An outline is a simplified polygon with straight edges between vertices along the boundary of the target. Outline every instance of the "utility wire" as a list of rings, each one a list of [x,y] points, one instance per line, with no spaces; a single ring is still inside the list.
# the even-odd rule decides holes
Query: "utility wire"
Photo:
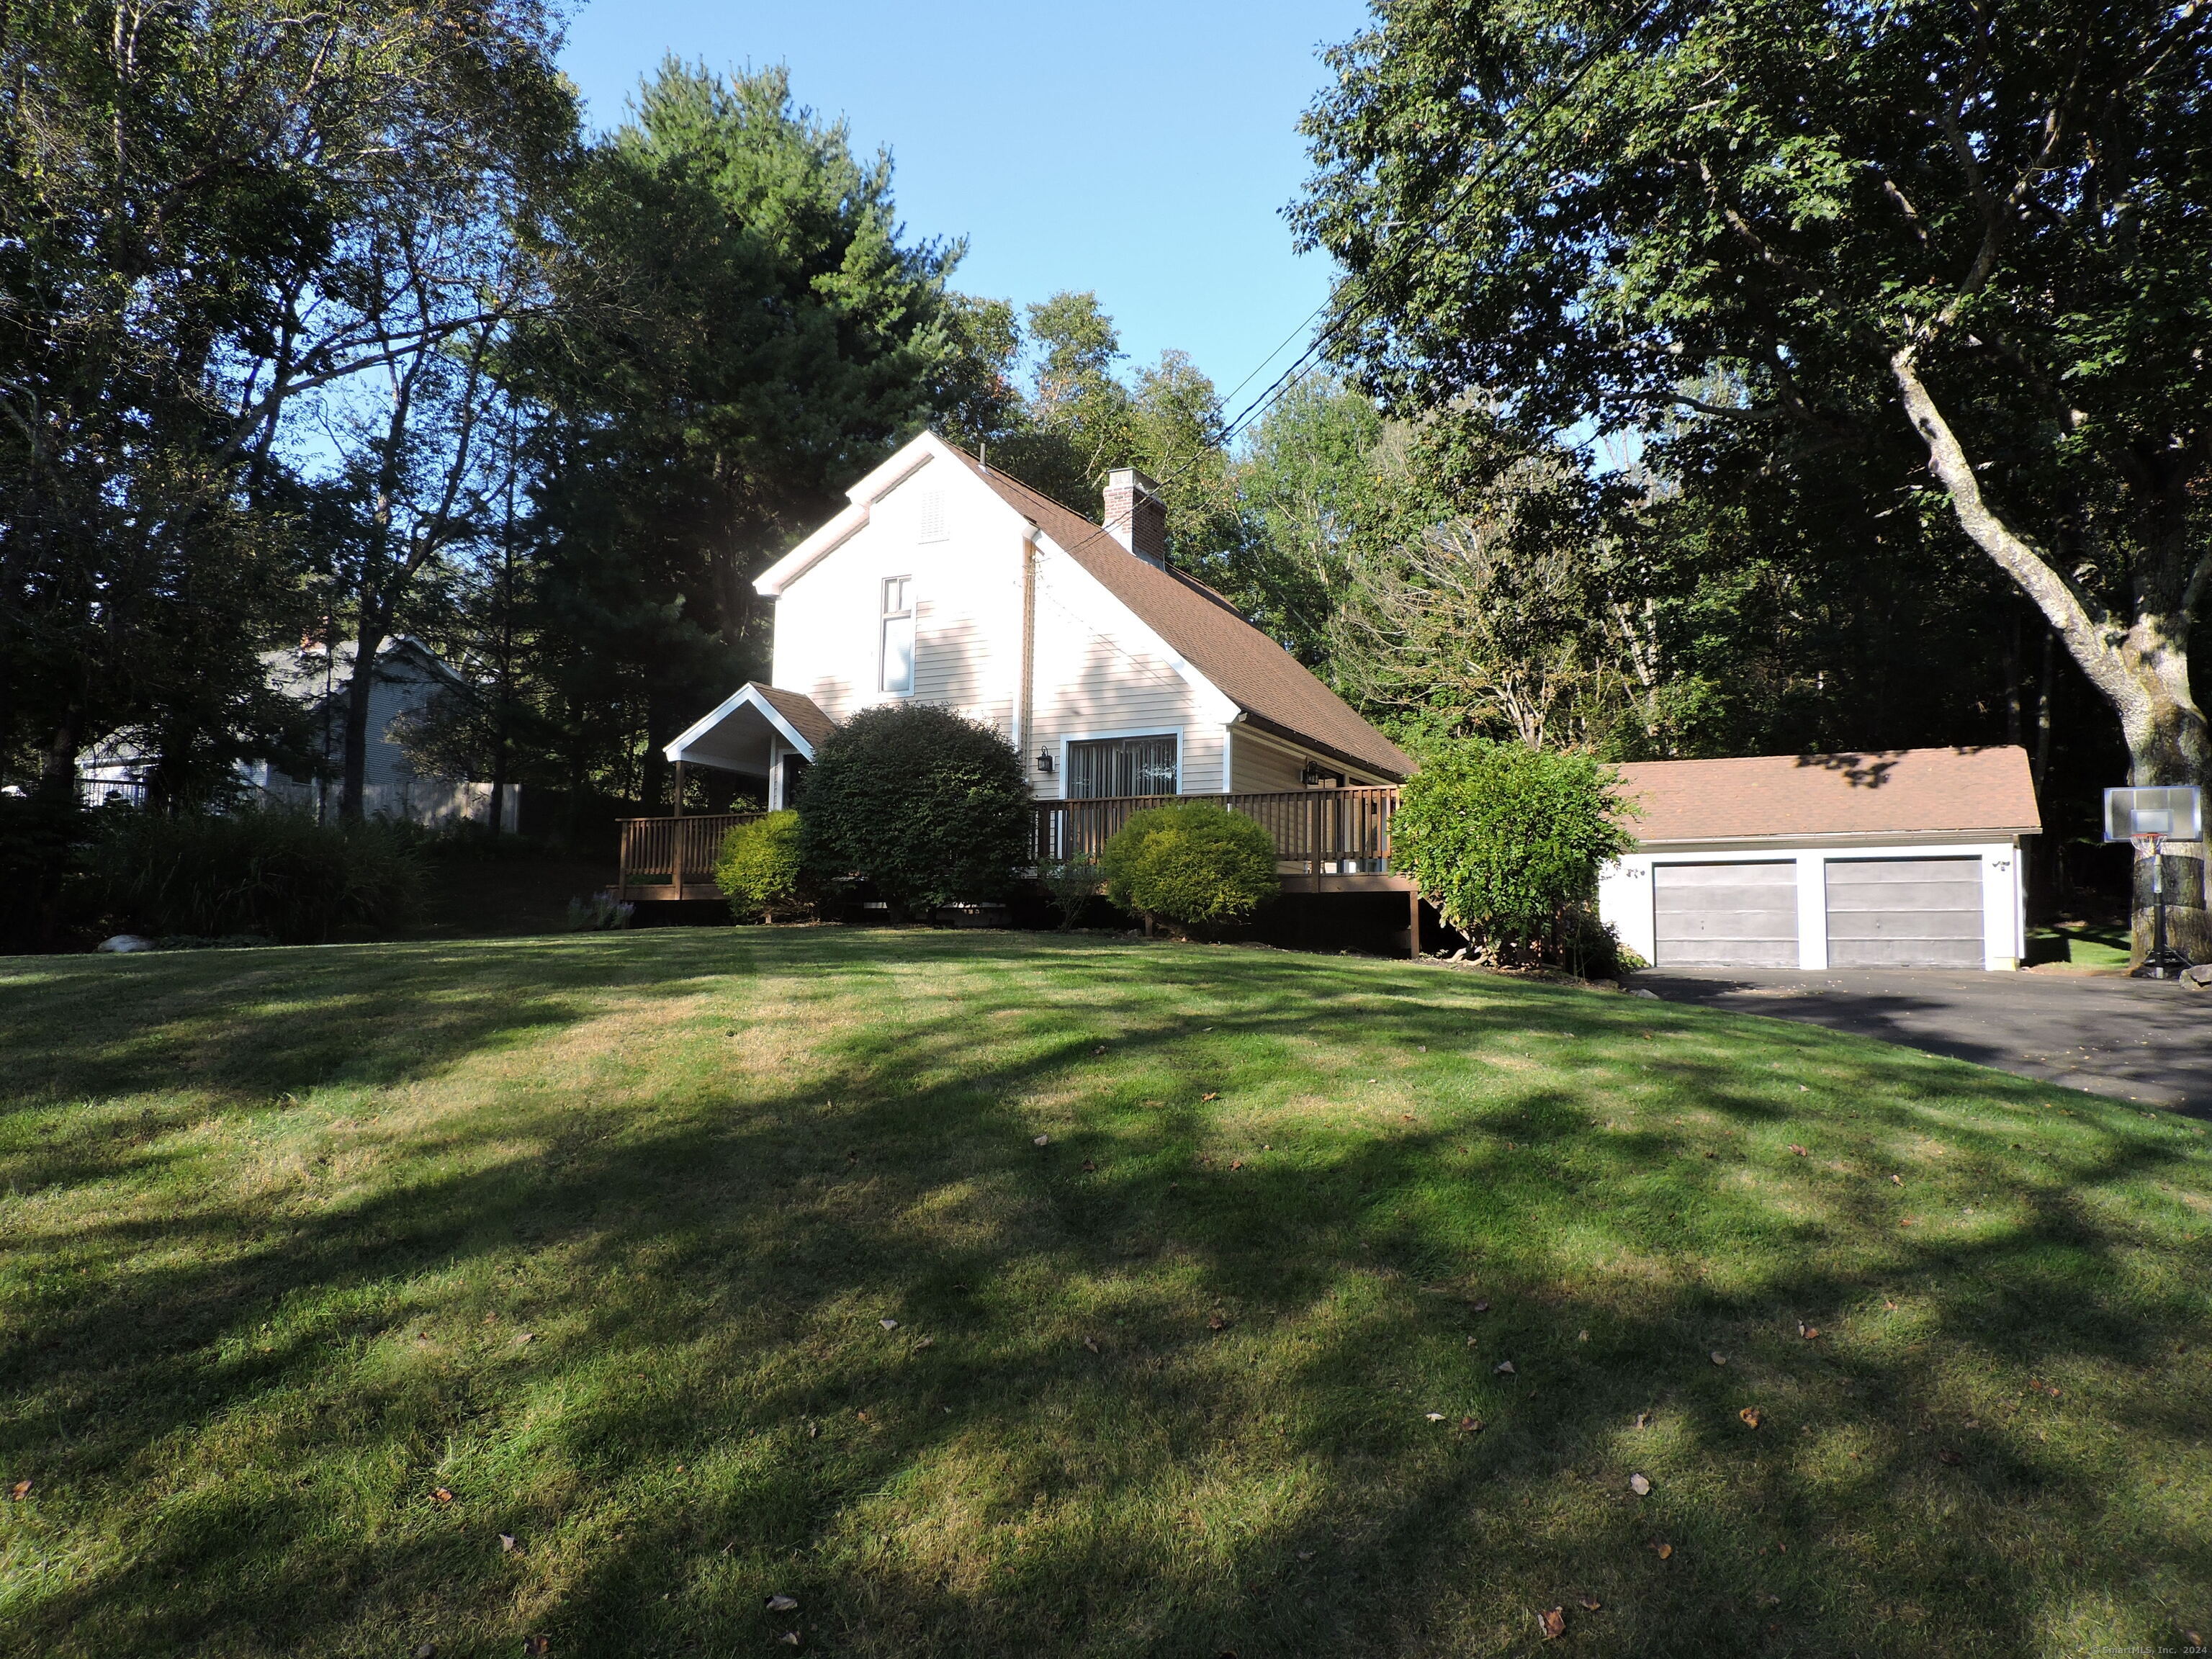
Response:
[[[1225,450],[1237,434],[1264,416],[1322,362],[1328,351],[1355,322],[1358,310],[1370,302],[1364,293],[1390,271],[1394,261],[1387,259],[1363,272],[1353,273],[1228,394],[1232,398],[1247,386],[1291,342],[1333,308],[1338,313],[1287,369],[1222,428],[1219,437],[1158,483],[1162,491],[1189,474],[1212,448]],[[1447,230],[1463,204],[1468,193],[1493,176],[1540,122],[1571,95],[1599,61],[1614,52],[1629,36],[1662,9],[1670,9],[1678,0],[1647,0],[1601,43],[1585,53],[1563,83],[1509,135],[1491,146],[1482,165],[1460,179],[1438,217]],[[1407,264],[1427,246],[1416,239],[1401,243],[1395,264]],[[1081,547],[1109,532],[1103,526],[1077,544]],[[1346,289],[1353,291],[1351,300],[1343,299]]]

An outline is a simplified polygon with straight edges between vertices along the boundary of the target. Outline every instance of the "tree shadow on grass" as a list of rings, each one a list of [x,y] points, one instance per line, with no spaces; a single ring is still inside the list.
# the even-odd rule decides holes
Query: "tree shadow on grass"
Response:
[[[2203,1194],[2203,1165],[2172,1141],[2100,1128],[2069,1139],[2064,1170],[1988,1230],[1934,1216],[2017,1173],[1999,1152],[2039,1108],[2030,1085],[1798,1032],[1529,987],[1247,953],[819,934],[653,947],[504,969],[539,988],[466,988],[475,1026],[407,1049],[404,985],[327,987],[319,1005],[221,1015],[234,1042],[263,1021],[327,1021],[392,1090],[596,1012],[590,988],[696,998],[702,1042],[755,1000],[817,1027],[806,1062],[771,1076],[751,1066],[613,1102],[505,1101],[431,1127],[441,1157],[347,1195],[232,1194],[15,1233],[8,1252],[96,1261],[0,1349],[0,1458],[40,1460],[64,1537],[103,1515],[118,1535],[60,1583],[22,1592],[0,1652],[492,1652],[544,1628],[562,1651],[726,1652],[801,1627],[814,1650],[866,1653],[1419,1653],[1533,1648],[1538,1609],[1564,1606],[1582,1645],[1631,1653],[2033,1651],[2080,1606],[2151,1633],[2176,1593],[2212,1584],[2202,1519],[2116,1512],[2107,1437],[2184,1448],[2205,1432],[2205,1402],[2169,1352],[2208,1334],[2201,1298],[2142,1281],[2155,1238],[2112,1196],[2155,1181]],[[1333,1114],[1290,1109],[1332,1088],[1306,1041],[1320,1026],[1395,1097]],[[1814,1122],[1750,1066],[1800,1074],[1862,1118]],[[1940,1131],[1954,1163],[1899,1189],[1875,1165]],[[141,1092],[160,1047],[106,1061],[101,1092]],[[801,1601],[785,1621],[760,1608],[775,1589]],[[866,1001],[865,1022],[832,1021],[840,997]]]

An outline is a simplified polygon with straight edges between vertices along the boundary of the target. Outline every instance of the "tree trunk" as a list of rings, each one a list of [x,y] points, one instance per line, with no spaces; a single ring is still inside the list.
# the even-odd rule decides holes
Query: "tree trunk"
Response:
[[[2188,654],[2191,608],[2184,594],[2141,593],[2127,622],[2088,602],[2039,550],[2008,526],[1984,497],[1972,465],[1917,371],[1913,349],[1906,347],[1891,359],[1909,417],[1929,447],[1931,470],[1942,483],[1967,536],[2036,603],[2091,682],[2112,705],[2130,757],[2129,783],[2135,786],[2203,786],[2212,774],[2212,732],[2191,690]],[[2212,961],[2212,926],[2207,923],[2203,844],[2174,842],[2164,861],[2168,943],[2194,962]],[[2136,864],[2133,955],[2138,963],[2149,949],[2153,927],[2149,865]]]
[[[344,823],[359,823],[364,817],[365,778],[370,708],[378,654],[386,635],[370,607],[365,607],[356,637],[355,657],[348,684],[343,730],[340,819]]]

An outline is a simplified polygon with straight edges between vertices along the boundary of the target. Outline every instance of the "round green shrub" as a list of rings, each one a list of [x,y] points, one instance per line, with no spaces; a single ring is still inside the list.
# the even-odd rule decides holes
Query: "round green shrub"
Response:
[[[1244,921],[1279,893],[1276,845],[1264,825],[1212,803],[1194,802],[1142,810],[1133,814],[1101,851],[1100,865],[1111,900],[1125,908],[1199,928]]]
[[[943,708],[924,704],[886,704],[858,712],[820,744],[797,802],[803,866],[819,882],[859,876],[872,884],[879,898],[911,915],[923,915],[944,903],[1001,899],[1012,887],[1017,872],[1033,861],[1034,810],[1020,758],[997,731]]]
[[[1622,821],[1631,809],[1620,793],[1617,775],[1590,756],[1474,739],[1435,747],[1404,787],[1392,828],[1391,866],[1412,877],[1448,922],[1503,960],[1565,960],[1592,954],[1593,905],[1600,869],[1635,845]]]
[[[795,811],[778,811],[730,830],[722,842],[714,879],[738,916],[747,921],[803,908],[804,867],[801,851],[799,816]]]

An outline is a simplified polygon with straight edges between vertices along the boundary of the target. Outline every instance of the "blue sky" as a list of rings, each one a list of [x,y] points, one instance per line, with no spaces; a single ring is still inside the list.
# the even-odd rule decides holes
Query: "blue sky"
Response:
[[[1355,34],[1366,17],[1363,0],[1273,0],[1272,3],[1070,3],[890,4],[866,0],[596,0],[574,16],[562,63],[582,91],[594,127],[618,124],[638,81],[671,52],[715,70],[787,64],[796,98],[823,114],[847,118],[857,148],[892,149],[897,202],[910,236],[967,236],[970,249],[956,283],[970,292],[1030,303],[1062,289],[1095,289],[1135,362],[1180,346],[1228,392],[1327,297],[1328,265],[1321,256],[1296,257],[1279,210],[1297,195],[1307,168],[1295,122],[1328,77],[1317,51]]]

